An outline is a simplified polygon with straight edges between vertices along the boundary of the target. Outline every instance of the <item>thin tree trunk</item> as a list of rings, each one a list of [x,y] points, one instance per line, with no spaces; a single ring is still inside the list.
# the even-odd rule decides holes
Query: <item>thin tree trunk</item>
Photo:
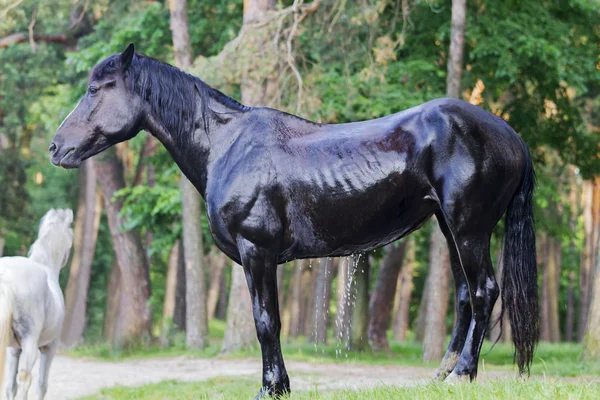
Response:
[[[291,332],[292,324],[291,318],[292,314],[292,299],[294,296],[295,284],[295,280],[297,268],[296,267],[299,260],[294,261],[285,265],[292,269],[292,275],[287,292],[288,292],[286,298],[283,309],[281,317],[282,325],[281,335],[285,338],[289,338]]]
[[[289,319],[287,325],[289,327],[286,333],[290,337],[295,337],[298,335],[301,319],[301,315],[302,281],[306,260],[296,260],[293,267],[294,271],[291,283],[291,292],[288,297],[289,307]]]
[[[368,331],[368,337],[371,348],[374,352],[383,351],[390,352],[390,349],[386,333],[389,328],[395,295],[397,290],[398,278],[402,265],[407,243],[407,239],[401,242],[390,244],[385,247],[386,254],[382,262],[374,291],[369,304],[370,315]]]
[[[304,268],[302,272],[300,288],[300,294],[298,306],[298,326],[294,337],[306,334],[307,330],[307,319],[310,317],[307,315],[308,297],[310,292],[311,278],[311,271],[310,260],[305,260]]]
[[[106,212],[109,224],[113,245],[120,269],[121,287],[122,291],[121,304],[123,315],[123,326],[119,325],[115,331],[113,343],[118,346],[130,341],[138,341],[143,338],[151,335],[152,314],[149,301],[151,293],[148,264],[139,232],[122,230],[123,224],[120,214],[123,203],[123,198],[112,198],[115,192],[125,187],[122,166],[116,155],[116,149],[112,148],[94,158],[94,163],[99,183],[103,193]]]
[[[580,285],[578,333],[579,341],[582,341],[586,330],[591,295],[590,288],[590,281],[592,281],[593,249],[592,239],[593,237],[593,217],[592,213],[593,197],[593,185],[591,181],[584,181],[582,188],[582,202],[584,229],[584,247],[581,252],[580,271]]]
[[[447,68],[447,89],[446,94],[448,97],[461,98],[461,84],[464,47],[465,30],[466,26],[466,0],[452,0],[451,33],[451,38]]]
[[[246,281],[245,275],[241,265],[233,263],[232,279],[227,312],[227,323],[221,353],[229,353],[256,345],[257,341],[253,319],[250,296]]]
[[[428,275],[425,282],[421,296],[418,313],[415,323],[415,336],[417,341],[422,343],[424,339],[425,333],[425,325],[427,318],[428,303],[430,295],[430,280],[428,279],[429,275]]]
[[[327,331],[329,320],[329,307],[331,295],[331,290],[332,276],[331,272],[333,259],[329,258],[320,258],[319,263],[316,288],[314,295],[315,301],[313,306],[311,319],[312,323],[308,338],[310,343],[316,343],[325,344],[327,341]]]
[[[595,260],[593,268],[595,272],[593,279],[593,288],[591,301],[588,320],[583,343],[584,350],[583,355],[584,360],[591,361],[600,361],[600,234],[595,245],[596,252],[594,255]]]
[[[177,264],[177,278],[175,300],[175,307],[173,319],[174,325],[178,327],[179,330],[184,331],[186,330],[186,292],[187,294],[186,285],[186,274],[184,254],[183,244],[180,239],[179,246]]]
[[[442,360],[443,352],[443,347],[446,336],[446,317],[449,301],[450,262],[448,250],[445,238],[438,226],[433,230],[430,241],[431,245],[430,252],[430,266],[427,278],[429,282],[429,287],[428,292],[423,295],[428,295],[426,316],[424,324],[423,353],[423,360],[427,362]]]
[[[409,329],[410,317],[410,302],[413,285],[413,274],[415,263],[415,244],[414,239],[408,237],[407,242],[406,255],[398,279],[396,294],[394,302],[394,309],[393,328],[394,340],[399,341],[405,341],[407,333]]]
[[[77,213],[74,232],[74,251],[69,273],[69,277],[65,293],[65,316],[62,329],[61,338],[62,345],[72,346],[82,339],[85,330],[87,317],[86,312],[87,298],[92,264],[95,252],[96,242],[100,221],[102,205],[102,199],[96,185],[96,175],[91,160],[86,160],[80,170],[80,189]]]
[[[350,336],[348,344],[348,349],[362,351],[369,349],[368,336],[367,332],[368,328],[369,315],[369,289],[370,265],[368,256],[367,254],[353,256],[355,265],[352,278],[355,288],[356,295],[352,307],[350,331]]]
[[[210,270],[210,280],[207,298],[207,316],[210,321],[214,317],[221,287],[221,279],[224,273],[225,267],[227,263],[227,256],[215,247],[211,250],[210,257],[211,262],[209,266]]]
[[[225,270],[221,277],[220,281],[220,285],[219,298],[215,318],[223,321],[226,319],[227,305],[228,298],[227,285],[227,276]]]
[[[285,266],[288,264],[282,264],[284,265],[279,265],[277,268],[277,277],[278,299],[279,303],[281,306],[280,307],[285,304],[284,300],[284,296],[285,292],[284,288]]]
[[[550,239],[546,233],[542,233],[539,237],[537,241],[539,248],[538,254],[540,254],[542,258],[542,262],[540,264],[542,272],[541,306],[540,311],[540,341],[550,342],[551,338],[549,318],[550,311],[548,296],[549,292],[548,286],[549,282],[549,259],[551,258],[549,252],[549,239]]]
[[[4,256],[3,255],[6,237],[6,229],[3,227],[1,227],[0,230],[0,257]]]
[[[167,324],[172,321],[175,313],[175,309],[177,286],[177,277],[179,256],[180,244],[180,240],[176,240],[170,251],[168,259],[167,274],[165,289],[165,294],[163,306],[163,321]]]
[[[313,313],[316,301],[316,292],[318,281],[318,260],[316,259],[309,260],[308,277],[308,284],[304,288],[305,301],[304,302],[304,310],[303,334],[308,337],[311,335],[311,328],[314,326]]]
[[[208,328],[205,274],[205,268],[203,262],[203,252],[200,195],[188,179],[182,174],[181,178],[183,238],[186,276],[186,347],[191,348],[202,348],[207,345],[208,337]],[[189,69],[192,64],[192,59],[188,23],[187,0],[170,0],[171,27],[175,59],[175,65],[184,70]]]
[[[575,311],[575,297],[574,292],[575,272],[570,270],[568,277],[567,299],[566,322],[566,342],[574,342],[574,333]]]
[[[558,303],[560,267],[561,251],[561,246],[557,239],[550,237],[548,239],[548,260],[547,264],[548,280],[547,291],[548,305],[548,319],[550,334],[550,342],[557,343],[561,341]]]

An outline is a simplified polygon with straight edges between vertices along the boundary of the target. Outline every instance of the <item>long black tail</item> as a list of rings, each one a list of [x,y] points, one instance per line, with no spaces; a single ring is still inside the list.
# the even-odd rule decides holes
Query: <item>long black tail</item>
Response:
[[[532,196],[534,190],[535,178],[531,157],[525,145],[523,145],[527,161],[520,187],[508,207],[506,214],[506,226],[504,254],[504,263],[502,277],[502,307],[508,311],[515,351],[514,358],[517,363],[521,374],[525,372],[529,373],[535,347],[539,337],[539,311],[538,282],[535,235]]]

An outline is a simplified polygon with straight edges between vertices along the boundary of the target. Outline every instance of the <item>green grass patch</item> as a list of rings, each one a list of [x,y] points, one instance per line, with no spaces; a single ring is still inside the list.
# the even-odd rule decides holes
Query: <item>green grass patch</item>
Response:
[[[292,400],[314,400],[411,399],[430,399],[434,400],[447,399],[596,399],[600,398],[600,384],[585,382],[569,382],[553,379],[532,379],[528,380],[505,379],[480,383],[462,383],[454,385],[443,383],[432,383],[410,387],[380,386],[371,389],[357,390],[344,389],[340,390],[322,391],[315,389],[303,391],[296,389],[288,399]],[[138,387],[120,387],[102,390],[99,394],[83,398],[81,400],[118,400],[217,399],[251,399],[257,393],[255,381],[245,377],[215,378],[204,382],[187,383],[174,381],[169,381]]]

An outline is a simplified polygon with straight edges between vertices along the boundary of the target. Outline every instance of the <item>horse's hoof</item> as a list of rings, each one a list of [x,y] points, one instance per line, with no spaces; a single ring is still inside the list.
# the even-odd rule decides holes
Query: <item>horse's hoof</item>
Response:
[[[274,387],[268,388],[265,387],[261,388],[259,392],[254,399],[255,400],[275,399],[279,399],[283,397],[287,397],[290,393],[289,385],[286,389],[286,387],[272,388]]]
[[[457,384],[468,382],[470,381],[470,378],[468,374],[462,375],[460,375],[453,371],[453,372],[448,375],[445,379],[444,381],[452,385]]]

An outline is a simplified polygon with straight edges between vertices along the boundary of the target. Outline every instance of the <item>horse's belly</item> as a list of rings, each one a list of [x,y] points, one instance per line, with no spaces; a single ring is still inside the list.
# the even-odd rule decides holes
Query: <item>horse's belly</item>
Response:
[[[289,259],[331,256],[341,256],[370,251],[398,239],[419,228],[438,208],[437,203],[429,197],[427,189],[420,190],[414,186],[410,192],[398,190],[397,185],[346,199],[340,200],[325,197],[311,205],[310,209],[304,209],[303,213],[299,210],[290,227],[290,231],[287,236],[289,240],[284,256]]]

